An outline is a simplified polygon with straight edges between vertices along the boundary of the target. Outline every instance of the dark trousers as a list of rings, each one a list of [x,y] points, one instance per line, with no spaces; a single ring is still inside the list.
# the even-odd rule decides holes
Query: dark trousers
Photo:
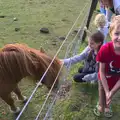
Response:
[[[86,82],[82,80],[83,77],[88,74],[95,73],[93,72],[83,72],[83,68],[79,68],[78,70],[78,74],[77,72],[73,77],[73,80],[76,82]]]

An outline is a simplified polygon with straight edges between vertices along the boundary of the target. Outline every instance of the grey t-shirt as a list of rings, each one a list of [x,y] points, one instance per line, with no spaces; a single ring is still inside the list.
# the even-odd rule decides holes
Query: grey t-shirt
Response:
[[[96,57],[95,59],[96,56],[94,52],[92,52],[92,57],[93,59],[88,61],[88,59],[87,59],[90,52],[90,48],[87,46],[83,51],[83,52],[78,55],[73,56],[73,57],[62,60],[64,61],[64,65],[68,66],[70,64],[74,64],[79,62],[84,61],[83,73],[84,72],[95,72],[96,70]]]

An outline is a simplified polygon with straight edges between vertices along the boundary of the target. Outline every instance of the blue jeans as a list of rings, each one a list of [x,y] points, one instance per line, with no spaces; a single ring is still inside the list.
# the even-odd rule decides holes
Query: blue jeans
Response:
[[[89,72],[85,72],[81,71],[83,70],[83,68],[79,68],[78,70],[78,74],[77,72],[73,77],[73,80],[76,82],[86,82],[82,80],[83,77],[88,74],[93,73],[94,73],[94,71],[92,72],[93,71]]]
[[[102,7],[100,7],[100,12],[106,15],[106,10]]]

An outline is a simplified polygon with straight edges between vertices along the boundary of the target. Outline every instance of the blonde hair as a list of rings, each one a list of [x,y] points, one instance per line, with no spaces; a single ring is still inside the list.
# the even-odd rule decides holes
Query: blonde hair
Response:
[[[99,14],[95,16],[94,24],[98,27],[100,27],[100,25],[102,22],[105,26],[106,22],[106,18],[104,14]]]
[[[110,36],[111,34],[111,33],[115,27],[116,25],[120,24],[120,15],[118,15],[113,17],[112,17],[110,26],[109,30]]]

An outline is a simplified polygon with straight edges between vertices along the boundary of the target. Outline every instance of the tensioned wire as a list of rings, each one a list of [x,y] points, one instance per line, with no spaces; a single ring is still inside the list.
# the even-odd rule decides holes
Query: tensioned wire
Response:
[[[42,107],[41,108],[35,120],[38,120],[39,117],[47,101],[49,96],[50,96],[50,94],[53,88],[55,83],[54,83],[53,84],[45,100]],[[63,67],[63,63],[59,71],[59,74],[60,74],[61,71]],[[55,82],[56,82],[57,77],[58,78],[59,75],[56,75],[58,76],[56,77]],[[75,41],[76,36],[77,38],[78,32],[74,39]],[[58,94],[59,89],[57,92]],[[64,79],[64,81],[65,81],[65,80]],[[57,94],[56,93],[56,95],[57,95]],[[54,100],[53,99],[53,101],[54,101]],[[53,102],[53,104],[54,104],[54,103]],[[49,108],[48,107],[48,109],[49,109]]]
[[[55,84],[60,74],[63,67],[63,64],[62,64],[57,75],[53,84],[50,90],[49,91],[49,92],[40,110],[35,120],[38,120],[39,117],[48,99]]]
[[[57,56],[61,49],[65,43],[73,28],[76,24],[78,20],[83,12],[83,11],[87,5],[89,3],[87,3],[83,9],[82,12],[81,10],[78,16],[73,25],[69,31],[65,39],[62,43],[55,55],[52,60],[45,72],[39,81],[32,93],[28,100],[24,106],[20,113],[16,119],[17,120],[19,120],[24,111],[32,98],[40,84],[41,84],[41,82],[44,78],[52,64]]]
[[[61,88],[61,85],[58,91],[57,92],[49,108],[49,107],[47,112],[43,120],[46,120],[47,117],[48,117],[48,115],[49,114],[51,109],[51,110],[57,98],[58,94]],[[68,71],[70,71],[70,67],[69,68],[67,68],[67,74],[65,76],[63,76],[63,81],[65,81],[69,73]],[[39,114],[40,117],[41,110]],[[38,117],[35,120],[38,120]],[[68,65],[71,66],[71,64]],[[79,35],[77,34],[76,36]],[[73,53],[74,54],[74,53]],[[68,69],[69,69],[69,70]],[[46,102],[46,101],[45,102]]]
[[[67,49],[68,49],[70,45],[74,42],[79,33],[79,32],[81,29],[80,29],[74,38],[72,42],[68,45]],[[42,111],[43,107],[42,105],[42,107],[35,120],[39,120],[38,119]],[[84,33],[84,29],[82,29],[82,34],[80,35],[82,36],[83,34]],[[88,15],[84,17],[83,21],[86,21],[85,20]],[[55,98],[52,103],[52,106],[54,104],[55,100]],[[79,44],[76,44],[76,46],[78,46],[81,42],[76,42],[79,43]],[[57,98],[57,94],[59,93],[59,91],[58,89],[56,96]],[[73,57],[74,55],[76,51],[74,51],[73,53]],[[46,99],[43,105],[44,105],[45,107]],[[82,41],[81,40],[82,37],[79,38],[81,39],[78,41]],[[66,54],[66,56],[68,52],[67,50]],[[49,95],[48,93],[47,100]],[[64,78],[66,78],[65,75]],[[53,107],[51,106],[50,106],[51,108]],[[50,108],[47,109],[50,110]],[[46,117],[48,116],[47,114]],[[47,113],[49,113],[48,111]],[[46,119],[45,117],[44,119]],[[85,7],[86,7],[86,6],[85,5]],[[83,23],[84,23],[85,22],[83,22]],[[84,27],[84,26],[83,25],[83,27]],[[68,74],[67,73],[67,75],[68,75]],[[65,79],[64,80],[65,82]]]
[[[67,49],[68,51],[66,53],[65,59],[67,57],[68,53],[69,50],[70,52],[69,46],[70,48],[71,43],[72,45],[78,35],[80,31],[81,30],[82,30],[82,32],[80,36],[80,38],[77,43],[76,43],[75,48],[73,52],[73,56],[77,53],[75,52],[79,52],[77,51],[78,49],[77,50],[76,45],[78,47],[80,43],[81,46],[82,35],[83,37],[84,32],[84,20],[86,25],[86,18],[88,17],[90,8],[92,3],[91,1],[91,3],[88,10],[88,14],[84,17],[82,25],[83,25],[81,28],[81,29],[79,29],[77,33],[72,42],[68,45]],[[60,87],[55,96],[49,108],[48,107],[48,111],[47,111],[43,120],[46,120],[55,102],[59,93],[61,87]],[[68,64],[69,67],[67,69],[67,74],[62,78],[64,78],[64,82],[65,81],[69,73],[71,66],[71,60]],[[36,118],[36,120],[37,120],[37,119]]]

